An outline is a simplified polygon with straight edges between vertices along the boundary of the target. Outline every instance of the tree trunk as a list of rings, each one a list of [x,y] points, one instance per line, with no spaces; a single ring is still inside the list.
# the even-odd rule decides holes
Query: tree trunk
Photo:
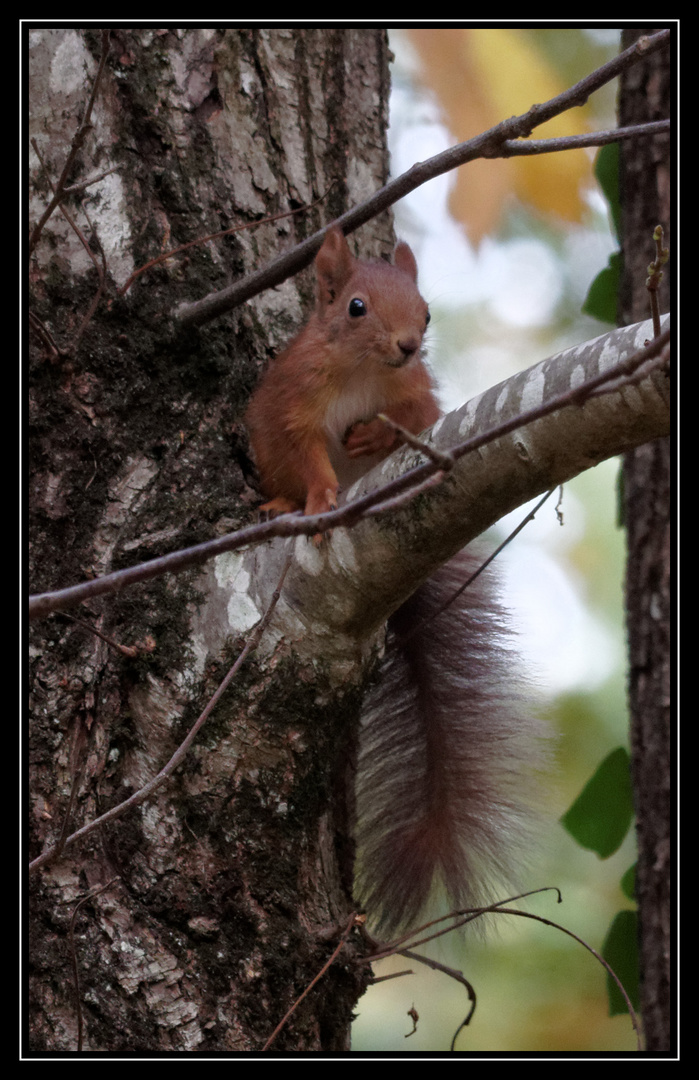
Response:
[[[670,718],[670,544],[670,444],[666,437],[639,447],[625,455],[623,478],[628,551],[626,594],[630,665],[631,746],[637,819],[638,859],[636,878],[640,931],[641,1002],[646,1050],[669,1051],[673,1044],[671,964],[671,892],[672,872],[671,797],[672,775]],[[649,299],[646,287],[647,267],[655,256],[653,232],[658,223],[663,227],[666,246],[670,240],[670,137],[657,135],[631,147],[622,143],[620,182],[624,267],[621,301],[621,324],[632,323],[649,316]],[[660,51],[645,63],[629,70],[620,82],[619,126],[653,120],[670,114],[671,58],[668,51]],[[660,311],[669,311],[669,274],[666,266],[659,299]],[[624,30],[622,48],[629,46],[639,37],[652,30]]]
[[[50,588],[137,562],[249,523],[255,500],[239,419],[261,365],[301,323],[312,300],[312,276],[303,274],[204,329],[171,334],[166,314],[270,260],[385,182],[388,52],[383,30],[121,30],[114,31],[86,137],[68,182],[115,170],[65,203],[101,268],[56,209],[31,256],[32,328],[30,367],[32,588]],[[286,672],[287,699],[250,661],[232,685],[185,764],[149,802],[88,837],[31,878],[31,1049],[76,1051],[79,1021],[72,964],[79,975],[83,1050],[135,1052],[166,1050],[258,1050],[334,949],[351,911],[352,855],[346,799],[359,691],[350,679],[339,691],[309,663],[298,663],[278,641],[274,665]],[[166,763],[237,653],[244,634],[262,613],[249,604],[228,612],[207,608],[210,566],[83,606],[74,614],[120,644],[145,643],[135,658],[126,657],[71,616],[55,616],[32,629],[31,856],[129,795]],[[100,31],[33,30],[29,42],[31,128],[43,165],[31,154],[32,226],[51,198],[46,175],[57,181],[87,102],[101,51]],[[346,1050],[352,1010],[367,978],[365,969],[341,960],[302,1004],[273,1046],[282,1050]],[[123,296],[116,295],[133,271],[155,256],[199,237],[316,202],[315,208],[184,251],[140,276]],[[393,246],[386,214],[361,230],[362,251],[377,254]],[[105,293],[82,333],[81,325],[97,291],[104,253]],[[77,911],[73,945],[69,923],[82,896],[112,881]],[[353,937],[345,947],[347,959],[363,948]]]

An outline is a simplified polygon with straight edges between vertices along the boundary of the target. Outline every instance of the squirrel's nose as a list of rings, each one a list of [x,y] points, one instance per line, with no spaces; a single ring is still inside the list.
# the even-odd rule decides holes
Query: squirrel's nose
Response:
[[[410,337],[398,340],[397,344],[400,349],[406,357],[406,358],[419,349],[420,345],[420,340],[415,337]]]

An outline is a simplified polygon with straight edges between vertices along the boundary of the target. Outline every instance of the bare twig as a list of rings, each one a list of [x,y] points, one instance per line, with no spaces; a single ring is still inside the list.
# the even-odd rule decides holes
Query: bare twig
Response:
[[[40,338],[50,361],[55,362],[60,358],[67,355],[67,352],[57,345],[47,328],[34,312],[29,311],[28,314],[30,324]]]
[[[116,592],[125,587],[169,573],[179,573],[226,552],[266,541],[273,537],[310,536],[341,526],[350,527],[362,518],[384,513],[394,508],[398,497],[409,491],[415,493],[438,482],[433,475],[444,471],[434,462],[428,461],[417,466],[383,486],[335,510],[319,515],[284,514],[268,522],[260,523],[179,551],[60,590],[31,596],[29,602],[29,618],[42,617],[60,608],[70,607],[94,597]],[[614,367],[555,397],[459,444],[448,453],[456,460],[505,435],[566,406],[581,404],[597,390],[611,383],[611,389],[619,390],[619,380],[629,377],[650,359],[659,355],[670,340],[670,330],[665,330],[661,336]]]
[[[459,911],[453,911],[430,921],[412,930],[395,940],[387,943],[373,942],[374,948],[371,954],[361,959],[359,963],[371,963],[395,954],[402,954],[405,948],[413,949],[417,946],[421,945],[463,926],[505,905],[543,892],[556,891],[558,904],[562,902],[560,890],[556,887],[540,887],[504,899],[483,907]],[[434,927],[440,927],[441,923],[441,928],[423,937],[418,936]]]
[[[660,315],[657,292],[663,277],[662,267],[666,264],[669,258],[669,250],[663,247],[664,235],[662,225],[657,225],[654,231],[653,236],[656,248],[656,258],[649,264],[646,285],[648,291],[655,338],[661,334]]]
[[[313,203],[299,207],[289,211],[284,211],[250,222],[246,223],[190,241],[155,257],[133,272],[116,293],[121,296],[125,294],[134,282],[142,273],[190,248],[246,230],[303,212],[311,210],[325,200],[333,186],[332,183],[327,191]]]
[[[65,813],[59,838],[55,846],[56,858],[62,852],[70,829],[74,807],[87,760],[87,737],[84,721],[81,721],[75,730],[72,750],[70,755],[71,759],[72,783],[67,807]]]
[[[536,514],[556,489],[554,488],[546,493],[515,528],[476,569],[459,588],[454,591],[450,597],[432,613],[414,624],[412,628],[399,639],[402,646],[419,631],[423,633],[424,627],[444,613],[471,584],[477,579],[502,551],[505,547],[509,545],[528,523],[534,519]]]
[[[75,991],[78,1028],[77,1048],[78,1052],[82,1051],[83,1031],[82,1006],[81,1008],[79,971],[77,961],[77,955],[75,947],[74,932],[76,919],[80,909],[85,903],[101,894],[111,887],[119,877],[114,877],[107,883],[90,891],[75,905],[69,926],[69,944]]]
[[[140,653],[147,652],[152,652],[155,646],[152,638],[146,638],[144,642],[139,641],[132,645],[123,645],[111,638],[94,625],[67,612],[59,611],[57,613],[73,621],[91,632],[113,648],[122,655],[131,658],[137,657]]]
[[[533,105],[527,113],[510,118],[472,139],[450,148],[424,162],[418,163],[399,177],[391,181],[364,202],[356,206],[268,265],[221,291],[210,294],[198,301],[181,305],[173,314],[183,325],[204,323],[233,309],[264,290],[278,285],[310,263],[319,249],[329,226],[338,224],[346,235],[352,232],[429,180],[478,158],[493,158],[527,152],[513,147],[534,145],[534,153],[545,152],[534,144],[517,141],[528,136],[534,128],[573,107],[584,104],[593,92],[605,85],[638,60],[667,45],[670,39],[670,30],[663,30],[641,39],[570,88],[543,104]],[[631,134],[639,135],[648,125],[637,125]],[[569,149],[570,145],[564,147],[551,145],[548,149]],[[609,141],[609,132],[603,132],[604,141]],[[630,137],[631,131],[623,129],[627,133],[620,137]]]
[[[380,983],[392,980],[392,979],[401,978],[407,975],[414,974],[414,969],[410,968],[411,969],[405,969],[395,972],[391,972],[387,974],[378,976],[373,974],[371,981],[371,985],[374,986]]]
[[[636,1037],[638,1050],[642,1049],[640,1029],[636,1012],[623,985],[611,966],[599,952],[583,939],[564,926],[546,918],[535,914],[517,909],[502,907],[493,907],[494,913],[510,914],[531,919],[558,930],[568,935],[590,952],[603,967],[616,984],[625,1001]]]
[[[401,949],[399,954],[409,959],[413,959],[432,969],[447,975],[465,987],[470,1003],[470,1008],[466,1016],[459,1025],[452,1039],[451,1049],[453,1050],[456,1038],[461,1029],[470,1023],[476,1008],[477,1000],[474,987],[462,972],[424,955],[415,952],[411,949]]]
[[[264,1050],[268,1049],[293,1013],[312,988],[323,976],[337,957],[349,935],[357,922],[357,914],[353,912],[334,951],[320,970],[292,1005],[279,1023],[262,1048]]]
[[[118,166],[114,166],[75,184],[64,188],[60,199],[62,199],[74,194],[78,194],[82,192],[88,187],[99,182],[109,175],[117,171]]]
[[[175,770],[185,757],[198,733],[227,688],[246,658],[257,646],[271,618],[279,598],[291,561],[290,555],[286,561],[276,588],[265,613],[246,643],[243,649],[183,741],[167,763],[156,776],[130,797],[81,828],[66,838],[60,847],[61,851],[96,829],[120,816],[129,809],[141,804],[153,794]],[[55,858],[59,852],[57,846],[44,852],[29,864],[30,873]]]
[[[358,962],[363,963],[371,963],[395,954],[426,962],[422,955],[414,953],[414,948],[461,927],[487,914],[509,914],[531,919],[565,933],[588,950],[605,969],[618,986],[627,1006],[640,1049],[640,1031],[636,1014],[632,1004],[621,982],[607,961],[588,943],[566,927],[543,916],[533,913],[504,906],[513,902],[542,892],[553,891],[557,893],[557,903],[563,902],[560,890],[556,887],[542,887],[513,896],[480,908],[455,911],[427,923],[393,942],[379,947],[373,953]],[[418,935],[440,924],[445,924],[439,929],[422,937]],[[467,1020],[459,1026],[453,1039],[472,1015],[472,1009]],[[451,969],[443,969],[452,977],[457,977]],[[475,993],[472,999],[475,1008]]]
[[[59,208],[64,217],[77,236],[88,256],[91,260],[98,274],[98,288],[86,314],[83,319],[69,350],[62,350],[62,355],[74,351],[98,304],[105,287],[106,260],[102,249],[98,242],[102,259],[102,266],[98,261],[83,233],[72,216],[62,202],[59,202]],[[53,189],[51,178],[40,154],[36,140],[32,137],[31,142],[43,169],[44,168],[49,186]],[[96,234],[83,203],[83,211],[94,237]]]
[[[591,147],[601,146],[631,138],[642,136],[646,137],[670,131],[671,123],[669,119],[655,121],[613,129],[540,140],[527,139],[526,141],[508,140],[503,144],[501,153],[497,155],[502,157],[527,156]]]
[[[98,288],[83,319],[72,343],[72,350],[75,351],[82,336],[97,308],[101,297],[105,290],[107,267],[106,257],[98,236],[90,220],[84,200],[81,205],[93,237],[99,249],[101,260],[101,266],[93,255],[90,248],[86,245],[98,273]],[[61,204],[61,210],[65,213],[65,208]]]
[[[405,443],[420,451],[430,460],[439,466],[441,471],[448,472],[453,466],[454,462],[450,454],[441,451],[412,433],[402,426],[391,419],[384,413],[378,413],[377,418],[396,432]]]
[[[100,276],[100,280],[103,278],[95,255],[92,251],[88,242],[67,208],[60,203],[59,207],[66,220],[77,236]],[[47,181],[52,190],[56,190],[50,177],[50,175],[39,150],[36,140],[33,137],[30,141],[35,151],[46,176]]]

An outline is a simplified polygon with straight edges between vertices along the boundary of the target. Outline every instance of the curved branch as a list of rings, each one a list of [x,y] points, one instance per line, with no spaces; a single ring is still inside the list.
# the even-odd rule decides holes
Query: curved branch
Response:
[[[670,399],[666,357],[667,337],[653,342],[651,320],[609,333],[544,361],[494,387],[436,423],[429,438],[441,450],[450,450],[458,460],[440,484],[424,491],[414,504],[404,505],[380,521],[362,520],[351,530],[336,530],[327,553],[297,546],[297,561],[287,582],[286,598],[296,620],[300,620],[307,638],[302,648],[319,649],[319,637],[360,637],[379,624],[434,570],[510,511],[593,466],[632,447],[670,433]],[[416,450],[404,447],[347,492],[348,500],[360,502],[364,491],[381,485],[416,461]],[[269,558],[271,567],[280,556],[267,547],[257,556],[256,571],[260,574],[260,559]],[[434,470],[437,466],[430,461],[417,468]],[[664,332],[669,329],[669,316],[663,317]]]
[[[496,457],[488,475],[490,519],[483,522],[484,501],[458,510],[477,530],[456,543],[455,551],[510,510],[593,464],[668,432],[669,406],[656,387],[657,372],[642,366],[665,346],[668,335],[644,349],[643,342],[653,334],[650,323],[642,323],[609,333],[542,362],[495,387],[437,423],[433,431],[437,445],[460,463],[441,487],[446,489],[462,482],[450,476],[470,473],[486,459],[481,449],[497,441],[501,453],[506,437],[515,448],[515,467],[521,454],[517,441],[528,446],[535,424],[545,424],[541,438],[555,439],[546,432],[559,431],[567,453],[549,448],[548,468],[526,477],[518,470],[520,484],[496,471],[506,466]],[[35,618],[167,573],[177,573],[225,553],[277,537],[310,536],[400,508],[406,502],[405,493],[426,492],[445,476],[438,459],[415,464],[420,452],[406,447],[361,481],[362,497],[349,498],[347,504],[327,514],[311,516],[287,515],[61,590],[30,596],[29,617]],[[633,400],[640,404],[633,410],[616,409],[612,423],[607,398],[625,398],[628,378],[634,377]],[[607,383],[611,388],[609,396],[593,396]],[[577,447],[573,432],[582,446],[593,443],[595,453]],[[396,474],[386,483],[386,470],[392,466]],[[564,414],[572,413],[576,420],[569,422]]]

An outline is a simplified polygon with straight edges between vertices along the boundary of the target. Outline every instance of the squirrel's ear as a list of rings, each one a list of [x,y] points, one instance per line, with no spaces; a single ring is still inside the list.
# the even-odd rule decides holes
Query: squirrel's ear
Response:
[[[407,273],[416,283],[418,274],[416,259],[412,250],[406,242],[400,241],[395,248],[394,257],[394,263],[397,268]]]
[[[351,276],[353,271],[355,261],[351,253],[346,240],[340,228],[335,225],[327,234],[315,260],[318,291],[318,300],[320,304],[329,304],[333,302]]]

